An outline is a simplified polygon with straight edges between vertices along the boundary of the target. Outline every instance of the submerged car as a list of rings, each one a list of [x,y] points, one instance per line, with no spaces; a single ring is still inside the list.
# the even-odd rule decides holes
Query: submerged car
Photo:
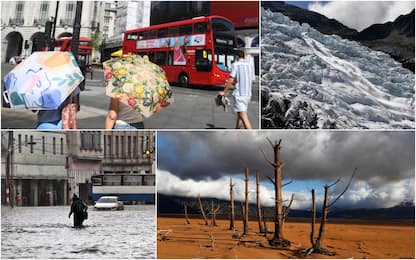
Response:
[[[99,210],[124,210],[124,205],[122,201],[119,201],[117,196],[102,196],[104,197],[100,197],[96,202],[94,206],[94,209]]]

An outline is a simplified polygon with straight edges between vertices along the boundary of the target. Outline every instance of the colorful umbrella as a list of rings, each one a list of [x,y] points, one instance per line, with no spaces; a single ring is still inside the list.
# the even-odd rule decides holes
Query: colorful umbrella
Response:
[[[133,55],[129,54],[124,56],[112,59],[103,63],[105,78],[107,95],[111,97],[116,98],[132,107],[146,117],[151,116],[157,105],[164,107],[173,102],[171,89],[167,80],[164,70],[155,64],[149,61],[147,56],[142,57],[138,55]]]
[[[84,78],[72,53],[66,52],[35,52],[24,61],[18,65],[4,77],[6,91],[8,96],[8,101],[12,108],[21,109],[29,109],[50,110],[57,109],[82,81]]]

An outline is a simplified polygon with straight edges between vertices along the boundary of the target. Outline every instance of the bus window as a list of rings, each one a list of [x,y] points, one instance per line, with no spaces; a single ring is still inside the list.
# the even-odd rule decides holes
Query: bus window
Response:
[[[155,52],[154,59],[154,63],[156,63],[158,65],[166,65],[166,52]]]
[[[202,50],[196,50],[196,69],[199,71],[211,71],[212,67],[211,57],[212,53],[211,50],[207,50],[206,49]]]
[[[185,25],[179,26],[179,34],[182,35],[188,34],[192,34],[192,24],[189,24]]]
[[[230,71],[231,69],[231,65],[234,61],[234,55],[229,53],[227,50],[216,49],[215,57],[215,61],[217,65],[217,67],[224,71]]]
[[[133,186],[142,185],[142,180],[141,176],[133,175],[124,175],[123,178],[123,184],[127,186]]]
[[[178,34],[178,27],[176,26],[172,27],[169,27],[168,32],[169,35],[172,36],[177,36]]]
[[[153,175],[143,175],[143,185],[146,186],[151,186],[155,185],[155,176]]]
[[[209,25],[205,22],[199,22],[201,23],[196,23],[194,26],[194,33],[203,33],[208,31],[207,25]]]
[[[155,63],[155,58],[154,60],[155,56],[154,58],[155,54],[154,52],[149,52],[148,55],[148,57],[150,61]]]
[[[139,38],[138,36],[139,40],[147,39],[148,37],[148,31],[142,31],[144,32],[139,32]]]
[[[155,30],[151,30],[150,33],[149,38],[153,38],[157,37],[157,32],[159,31]]]
[[[163,37],[167,35],[168,33],[168,29],[166,28],[161,28],[163,29],[159,29],[158,32],[158,37]]]
[[[117,186],[121,185],[121,176],[119,175],[106,175],[108,176],[103,176],[103,184],[106,185],[112,185]]]
[[[173,65],[173,51],[169,51],[168,54],[168,64],[166,65]]]
[[[138,37],[137,33],[130,33],[128,34],[127,35],[127,40],[137,40],[138,38]]]

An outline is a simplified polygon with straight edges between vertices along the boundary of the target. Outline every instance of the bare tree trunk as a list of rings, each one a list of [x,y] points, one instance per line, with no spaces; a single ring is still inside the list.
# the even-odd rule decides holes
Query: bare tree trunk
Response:
[[[270,245],[278,247],[285,247],[290,246],[290,241],[284,239],[283,232],[283,228],[284,218],[283,209],[282,186],[282,176],[281,172],[282,164],[280,157],[281,139],[274,144],[268,139],[273,148],[275,157],[274,162],[268,159],[264,152],[263,153],[268,161],[274,168],[274,180],[275,181],[271,180],[275,187],[275,218],[274,222],[275,226],[274,236],[269,242]]]
[[[214,204],[212,200],[211,203],[211,226],[215,226],[215,222],[214,217],[215,219],[214,212]]]
[[[290,210],[292,204],[294,199],[294,194],[292,193],[290,201],[288,205],[288,206],[285,207],[283,213],[283,223],[285,222]]]
[[[243,231],[244,229],[242,236],[244,236],[246,234],[244,228],[245,230],[246,225],[245,218],[245,209],[243,204],[242,203],[240,204],[242,216],[243,226]]]
[[[249,209],[248,192],[248,188],[249,170],[247,166],[245,169],[245,199],[244,216],[244,229],[243,233],[244,235],[248,233],[248,217]]]
[[[233,194],[233,189],[232,178],[230,178],[230,205],[231,209],[230,218],[230,223],[229,230],[234,230],[235,211],[234,205]]]
[[[264,210],[262,209],[263,220],[264,230],[264,236],[267,237],[268,231],[267,225],[265,217]]]
[[[325,189],[323,206],[322,207],[322,214],[318,237],[315,241],[314,237],[315,229],[316,213],[315,196],[315,192],[312,188],[312,210],[311,231],[310,238],[312,247],[303,251],[304,255],[308,255],[312,253],[317,253],[332,256],[336,254],[335,252],[331,252],[321,247],[324,236],[325,229],[325,225],[327,221],[327,217],[329,209],[332,206],[339,200],[348,189],[350,185],[357,170],[357,168],[355,168],[351,176],[349,181],[342,192],[330,203],[329,201],[330,197],[330,188],[338,183],[341,180],[339,179],[330,185],[325,185],[324,189]]]
[[[325,228],[325,224],[327,220],[328,209],[329,197],[329,188],[331,188],[327,185],[325,185],[325,190],[324,201],[323,205],[322,212],[320,227],[318,237],[313,247],[314,247],[314,250],[320,250],[321,248],[321,244],[324,234]]]
[[[188,205],[184,204],[184,211],[187,225],[188,224],[190,224],[190,222],[188,216],[187,210],[187,206]]]
[[[314,243],[315,225],[316,219],[316,213],[315,196],[315,192],[313,188],[311,192],[312,194],[312,211],[311,226],[311,230],[310,239],[312,246]]]
[[[263,233],[264,231],[264,227],[262,225],[262,217],[261,210],[260,199],[259,182],[259,173],[257,170],[256,175],[256,195],[257,213],[259,229],[259,233]]]
[[[204,220],[206,226],[207,224],[208,226],[208,222],[206,217],[205,212],[203,208],[202,201],[201,203],[200,195],[198,195],[198,200],[199,206],[201,213],[202,216]]]

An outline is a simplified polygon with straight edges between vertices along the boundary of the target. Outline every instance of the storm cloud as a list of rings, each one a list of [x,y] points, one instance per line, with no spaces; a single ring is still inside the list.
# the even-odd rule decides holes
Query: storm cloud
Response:
[[[319,180],[329,183],[340,177],[349,177],[356,166],[358,171],[354,179],[358,181],[362,181],[372,189],[382,189],[387,184],[414,178],[414,160],[415,156],[414,137],[414,132],[406,131],[383,132],[379,131],[345,131],[292,131],[288,132],[278,131],[254,131],[250,132],[234,131],[217,131],[215,132],[158,132],[158,169],[167,171],[181,179],[202,180],[214,180],[226,176],[240,175],[244,173],[244,167],[259,171],[263,179],[273,175],[273,169],[267,162],[260,150],[260,147],[265,151],[269,158],[273,158],[273,151],[266,138],[270,138],[273,142],[282,139],[281,148],[281,158],[284,164],[283,171],[283,178],[287,180]]]

